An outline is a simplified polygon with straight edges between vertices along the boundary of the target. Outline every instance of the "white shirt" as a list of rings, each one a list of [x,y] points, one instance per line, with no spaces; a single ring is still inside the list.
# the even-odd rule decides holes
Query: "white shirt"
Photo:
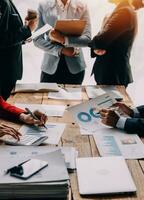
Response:
[[[68,8],[70,4],[71,0],[67,0],[67,4],[66,2],[65,6],[61,0],[56,0],[57,4],[58,19],[67,19],[68,17],[67,18]],[[65,41],[64,45],[67,46],[69,45],[68,37],[65,37]],[[79,48],[74,48],[76,53],[79,53]]]
[[[58,7],[57,5],[58,17],[60,19],[67,19],[67,13],[69,5],[71,0],[67,0],[67,3],[64,5],[61,0],[57,0],[57,3]]]

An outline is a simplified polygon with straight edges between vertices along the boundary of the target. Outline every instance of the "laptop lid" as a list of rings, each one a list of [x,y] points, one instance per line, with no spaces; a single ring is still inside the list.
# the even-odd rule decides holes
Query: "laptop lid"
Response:
[[[134,192],[136,191],[136,187],[134,183],[132,178],[125,161],[123,157],[118,157],[114,156],[112,157],[103,157],[83,158],[79,158],[76,160],[77,170],[78,183],[79,187],[79,191],[81,195],[100,194],[116,193],[127,192]]]

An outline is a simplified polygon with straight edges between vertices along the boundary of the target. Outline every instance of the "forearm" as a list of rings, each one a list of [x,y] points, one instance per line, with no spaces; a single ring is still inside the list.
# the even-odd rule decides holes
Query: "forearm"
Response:
[[[127,119],[125,123],[124,130],[128,133],[133,134],[137,134],[142,137],[144,136],[144,121],[143,119],[131,118],[129,119]]]
[[[0,97],[0,117],[6,119],[14,120],[18,120],[21,113],[25,112],[25,110],[21,109],[11,105],[12,104],[10,104],[6,102]]]
[[[40,36],[35,39],[34,38],[34,42],[33,40],[35,46],[48,53],[49,54],[54,55],[52,56],[56,56],[58,57],[59,55],[59,51],[60,53],[63,47],[62,45],[54,43],[52,43],[48,37],[48,35],[46,39],[44,38],[44,34],[43,36]]]
[[[86,34],[88,35],[84,35],[77,37],[67,37],[68,39],[68,44],[65,46],[70,47],[87,47],[89,42],[91,41],[91,39],[90,34]]]

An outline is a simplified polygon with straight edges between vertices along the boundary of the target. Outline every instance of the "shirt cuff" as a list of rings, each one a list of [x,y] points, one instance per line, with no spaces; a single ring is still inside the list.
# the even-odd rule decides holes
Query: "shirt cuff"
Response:
[[[120,129],[124,129],[127,118],[123,117],[120,117],[116,125],[116,127]]]
[[[68,36],[67,38],[65,35],[65,41],[64,46],[68,46],[69,44]]]
[[[135,118],[139,118],[140,117],[140,113],[137,108],[134,108],[133,111],[134,112],[133,117]]]

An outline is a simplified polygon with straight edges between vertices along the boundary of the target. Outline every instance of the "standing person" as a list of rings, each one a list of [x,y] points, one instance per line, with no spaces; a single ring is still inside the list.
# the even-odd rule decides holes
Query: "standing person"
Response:
[[[22,44],[25,40],[31,36],[31,32],[35,29],[37,23],[37,19],[28,20],[28,18],[25,19],[25,26],[23,26],[23,23],[21,18],[15,6],[11,0],[0,0],[0,95],[6,100],[10,95],[11,91],[15,85],[17,80],[21,79],[22,77],[23,68],[22,63]]]
[[[129,62],[132,46],[136,35],[137,29],[137,18],[136,14],[135,9],[139,9],[132,3],[138,0],[107,0],[111,3],[114,3],[116,6],[115,10],[112,13],[108,18],[104,20],[102,29],[93,39],[90,43],[92,57],[96,57],[96,60],[94,64],[92,72],[98,85],[123,85],[127,87],[129,83],[133,82],[130,63]],[[137,1],[143,1],[139,0]]]
[[[44,60],[43,58],[41,77],[40,82],[54,82],[64,84],[81,84],[83,80],[85,72],[85,68],[86,66],[81,48],[87,46],[91,39],[91,26],[90,22],[89,13],[87,7],[82,0],[46,0],[39,4],[39,18],[38,29],[45,25],[47,23],[53,27],[58,19],[79,19],[86,20],[86,26],[84,31],[81,36],[68,36],[66,37],[58,32],[54,30],[49,30],[48,34],[41,35],[34,40],[34,45],[43,50],[44,50]]]

